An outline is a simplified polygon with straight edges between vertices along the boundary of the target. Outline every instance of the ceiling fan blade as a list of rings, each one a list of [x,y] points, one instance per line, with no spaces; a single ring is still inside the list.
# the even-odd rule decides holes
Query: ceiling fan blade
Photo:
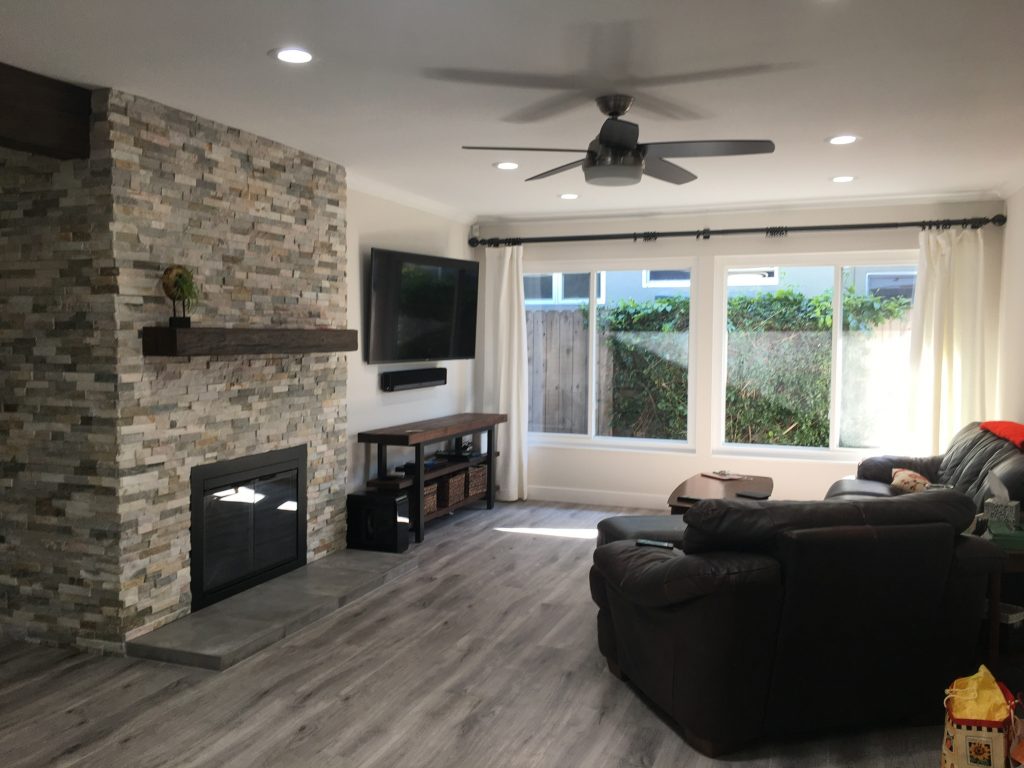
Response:
[[[771,140],[707,140],[699,141],[657,142],[640,145],[644,150],[647,158],[656,157],[702,157],[772,153],[776,147]]]
[[[424,68],[421,74],[431,79],[476,84],[506,86],[525,88],[570,90],[577,90],[580,84],[578,75],[553,75],[456,68]]]
[[[636,109],[675,120],[694,120],[703,119],[705,115],[683,105],[654,96],[647,92],[641,92],[633,89],[632,93],[636,99]]]
[[[569,91],[560,93],[517,110],[506,116],[503,120],[512,123],[526,123],[533,122],[560,114],[585,104],[589,104],[592,100],[586,93],[578,91]]]
[[[470,150],[507,151],[551,152],[576,153],[586,153],[587,149],[553,148],[523,147],[491,146],[471,146],[463,145],[461,149]]]
[[[694,181],[698,176],[682,168],[659,157],[653,158],[649,158],[645,161],[644,174],[664,181],[679,185]]]
[[[633,77],[623,81],[624,86],[651,86],[686,83],[707,81],[793,69],[800,66],[794,63],[782,63],[780,64],[755,64],[732,67],[718,68],[694,72],[645,77]]]
[[[526,181],[536,180],[548,177],[571,169],[582,165],[585,160],[581,159],[549,170],[533,176],[526,179]]]
[[[632,150],[636,148],[639,134],[639,128],[637,124],[615,118],[607,118],[600,129],[598,140],[604,146],[620,150]]]

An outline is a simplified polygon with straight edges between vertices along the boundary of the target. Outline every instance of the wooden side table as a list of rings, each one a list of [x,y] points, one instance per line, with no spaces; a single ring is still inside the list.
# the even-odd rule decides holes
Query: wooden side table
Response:
[[[737,479],[725,480],[709,477],[698,473],[686,480],[673,491],[668,500],[668,504],[672,514],[682,514],[699,501],[705,499],[732,499],[743,498],[739,493],[748,493],[765,498],[769,497],[773,489],[773,480],[769,477],[744,475]]]
[[[988,654],[989,666],[994,669],[999,660],[1000,653],[999,642],[999,629],[1000,619],[998,606],[1001,600],[1001,594],[1002,578],[1004,574],[1013,573],[1024,573],[1024,551],[1006,549],[1007,560],[1003,571],[991,574],[989,578],[989,610],[988,621],[989,643]]]

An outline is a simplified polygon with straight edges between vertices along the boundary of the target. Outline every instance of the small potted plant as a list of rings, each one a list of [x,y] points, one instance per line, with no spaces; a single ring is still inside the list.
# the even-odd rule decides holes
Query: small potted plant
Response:
[[[185,328],[190,327],[190,319],[187,314],[199,304],[199,292],[191,271],[182,265],[172,265],[165,270],[162,276],[161,283],[164,293],[172,302],[173,316],[168,320],[171,327]],[[181,305],[181,315],[178,314],[178,305],[179,301]]]

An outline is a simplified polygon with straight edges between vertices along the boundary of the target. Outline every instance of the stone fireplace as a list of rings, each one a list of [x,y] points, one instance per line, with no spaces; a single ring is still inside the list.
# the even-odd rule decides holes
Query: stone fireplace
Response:
[[[118,91],[94,92],[91,157],[83,161],[57,161],[0,148],[0,415],[7,439],[0,449],[0,631],[29,639],[120,653],[127,641],[188,613],[192,605],[191,476],[194,468],[305,444],[306,508],[302,533],[306,559],[315,560],[344,545],[344,494],[346,470],[346,359],[342,353],[243,355],[183,358],[143,357],[140,336],[143,326],[166,325],[171,309],[158,284],[164,267],[180,262],[193,271],[202,295],[193,326],[346,327],[345,182],[343,167],[239,130]]]

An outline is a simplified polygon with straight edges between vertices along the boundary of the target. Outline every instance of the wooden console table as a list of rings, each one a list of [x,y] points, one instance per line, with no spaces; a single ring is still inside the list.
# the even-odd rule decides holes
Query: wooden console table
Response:
[[[493,509],[495,497],[495,429],[498,424],[507,422],[507,415],[490,413],[464,413],[357,433],[358,442],[377,445],[377,477],[369,483],[382,490],[408,490],[410,498],[410,510],[411,526],[417,543],[422,541],[424,525],[427,520],[446,514],[472,501],[485,500],[488,509]],[[472,495],[446,507],[440,507],[429,515],[422,514],[425,483],[479,465],[486,465],[488,469],[487,487],[484,493]],[[487,434],[487,449],[485,454],[451,461],[430,470],[425,470],[424,447],[430,444],[448,441],[481,433]],[[388,477],[387,446],[413,447],[415,452],[414,473],[401,478]]]

